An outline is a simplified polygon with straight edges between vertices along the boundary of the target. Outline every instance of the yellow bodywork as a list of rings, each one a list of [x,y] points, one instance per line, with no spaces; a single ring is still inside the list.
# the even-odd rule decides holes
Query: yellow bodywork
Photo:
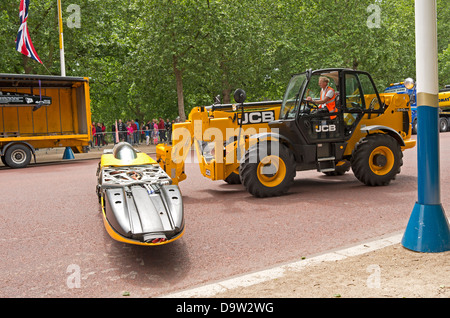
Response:
[[[10,87],[8,76],[0,76],[0,88],[2,93],[18,93],[51,97],[52,101],[51,105],[45,105],[35,111],[32,110],[33,106],[16,106],[0,105],[0,149],[11,142],[25,142],[36,148],[71,147],[76,152],[82,152],[84,146],[88,146],[91,139],[91,117],[89,87],[89,78],[82,78],[55,78],[45,84],[46,78],[42,77],[43,88],[39,90],[37,82],[40,77],[30,80],[25,74],[23,79],[16,79],[17,83],[22,84],[18,87]]]
[[[157,164],[157,162],[152,158],[145,153],[138,152],[136,153],[137,157],[135,159],[131,160],[123,160],[115,158],[113,154],[103,154],[101,157],[100,165],[101,167],[110,166],[133,166],[140,165],[153,164]]]
[[[446,91],[448,92],[440,92],[438,95],[439,103],[439,107],[444,108],[449,108],[450,106],[450,91]]]
[[[239,131],[239,124],[238,117],[242,114],[240,109],[234,110],[235,104],[221,109],[208,109],[204,107],[196,107],[192,109],[186,122],[174,124],[172,130],[172,145],[158,144],[156,148],[157,161],[172,179],[175,185],[187,178],[184,169],[185,162],[198,162],[202,175],[213,180],[223,180],[239,168],[239,163],[236,157],[235,141],[225,145],[230,139],[246,136],[250,136],[262,132],[269,132],[270,129],[267,122],[247,124],[242,125],[242,131]],[[262,102],[245,105],[245,111],[248,115],[257,112],[262,112],[273,116],[272,120],[278,119],[282,101],[271,101],[266,103]],[[214,143],[215,154],[210,160],[202,152],[202,143]],[[191,156],[192,144],[194,144],[196,156]]]
[[[239,164],[236,153],[237,142],[224,143],[231,136],[239,136],[239,124],[235,117],[240,115],[240,110],[208,110],[202,107],[195,107],[191,112],[187,121],[173,125],[172,138],[173,145],[161,144],[156,146],[157,161],[172,179],[174,184],[186,179],[184,168],[185,162],[198,162],[202,174],[212,180],[225,180],[230,174],[238,172]],[[360,127],[378,125],[388,127],[396,131],[403,139],[405,145],[400,148],[404,150],[414,147],[417,142],[411,138],[411,125],[408,123],[408,128],[405,132],[403,113],[407,110],[410,123],[411,119],[411,113],[408,96],[404,94],[390,94],[386,93],[379,95],[382,103],[386,105],[385,111],[381,113],[365,114],[353,131],[351,138],[347,142],[347,146],[343,156],[349,156],[359,140],[367,135]],[[267,123],[243,125],[241,133],[241,147],[244,152],[253,141],[249,138],[242,138],[242,136],[250,136],[258,133],[271,131]],[[215,153],[209,159],[202,151],[200,141],[214,144]],[[273,110],[275,115],[274,120],[278,119],[282,102],[276,105],[271,104],[264,107],[260,105],[259,109]],[[344,121],[352,121],[351,113],[343,113]],[[369,105],[375,95],[365,95],[366,104]],[[192,144],[195,146],[196,156],[191,156]],[[252,112],[252,108],[245,106],[245,112]],[[383,131],[375,131],[370,133],[386,133]]]
[[[403,139],[405,146],[402,146],[402,150],[413,148],[416,144],[416,140],[411,139],[411,125],[408,125],[408,130],[404,132],[403,121],[403,111],[408,108],[409,122],[411,122],[411,113],[409,103],[409,97],[405,94],[380,94],[381,103],[382,102],[387,105],[387,106],[383,114],[365,114],[354,131],[351,138],[349,139],[344,155],[350,155],[354,148],[354,147],[359,140],[367,135],[365,132],[361,131],[361,127],[375,125],[385,126],[394,129]],[[374,97],[370,95],[365,95],[366,102]],[[380,133],[385,133],[382,131],[374,131],[373,133],[379,132]],[[346,116],[344,112],[344,120]]]

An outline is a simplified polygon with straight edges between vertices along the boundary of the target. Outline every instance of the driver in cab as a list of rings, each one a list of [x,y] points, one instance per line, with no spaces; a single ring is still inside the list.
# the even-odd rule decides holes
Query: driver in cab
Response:
[[[335,90],[329,86],[329,79],[326,77],[320,77],[318,83],[321,89],[320,96],[320,100],[314,100],[309,96],[308,95],[307,100],[313,102],[318,105],[318,109],[321,110],[328,110],[329,113],[333,113],[336,112],[336,107],[335,103],[336,95]],[[330,116],[330,120],[336,118],[336,116]]]

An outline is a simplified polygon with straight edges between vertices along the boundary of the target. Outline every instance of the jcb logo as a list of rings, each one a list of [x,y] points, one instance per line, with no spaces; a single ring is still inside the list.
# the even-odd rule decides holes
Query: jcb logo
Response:
[[[334,125],[317,125],[315,129],[316,132],[332,132],[336,131],[336,125],[332,124]]]
[[[275,112],[273,111],[260,111],[256,112],[248,112],[244,113],[244,117],[242,123],[243,125],[250,124],[267,123],[271,121],[275,120]],[[239,125],[240,124],[240,120],[238,120]]]

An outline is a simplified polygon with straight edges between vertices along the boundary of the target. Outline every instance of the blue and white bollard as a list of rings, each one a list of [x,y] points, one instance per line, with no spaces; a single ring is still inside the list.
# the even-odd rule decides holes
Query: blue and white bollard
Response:
[[[417,139],[418,179],[418,199],[414,206],[402,240],[402,245],[406,248],[420,252],[442,252],[450,250],[450,226],[441,203],[440,196],[439,155],[438,104],[438,73],[436,0],[415,0],[416,49],[417,107],[418,128]]]

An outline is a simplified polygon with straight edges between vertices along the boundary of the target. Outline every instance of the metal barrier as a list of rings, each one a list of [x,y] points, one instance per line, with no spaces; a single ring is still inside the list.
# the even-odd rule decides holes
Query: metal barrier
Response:
[[[172,131],[164,129],[165,130],[159,130],[155,132],[154,130],[148,130],[148,142],[147,139],[146,130],[138,130],[133,133],[133,135],[129,135],[127,131],[118,131],[119,139],[120,140],[116,140],[116,132],[107,131],[100,133],[95,133],[92,138],[91,142],[91,147],[100,147],[105,146],[111,143],[115,144],[120,141],[124,141],[130,143],[131,145],[140,144],[151,144],[155,145],[159,143],[171,143],[171,135]]]

